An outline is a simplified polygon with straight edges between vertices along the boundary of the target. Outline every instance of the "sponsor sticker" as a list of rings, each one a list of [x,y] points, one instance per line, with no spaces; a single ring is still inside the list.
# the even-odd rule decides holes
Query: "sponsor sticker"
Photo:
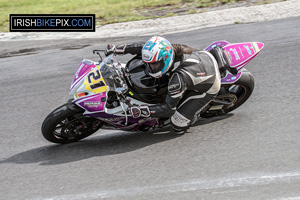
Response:
[[[150,60],[151,57],[149,55],[145,54],[142,55],[144,60]]]
[[[240,47],[239,46],[240,54],[241,54],[243,58],[245,58],[243,53]]]
[[[240,57],[236,49],[234,48],[230,48],[230,52],[231,51],[234,53],[236,60],[240,60]]]
[[[101,105],[102,102],[84,102],[84,106],[86,106],[90,108],[97,107],[100,105]]]
[[[125,119],[125,117],[116,117],[114,118],[99,118],[100,120],[110,122],[119,121]]]
[[[204,72],[200,73],[197,73],[197,76],[205,76],[207,74]]]
[[[232,62],[232,57],[230,53],[226,50],[224,50],[225,55],[226,55],[227,59],[231,65]]]
[[[244,47],[247,51],[249,55],[252,55],[252,53],[248,45],[244,45]],[[251,48],[252,48],[252,47],[251,46]]]

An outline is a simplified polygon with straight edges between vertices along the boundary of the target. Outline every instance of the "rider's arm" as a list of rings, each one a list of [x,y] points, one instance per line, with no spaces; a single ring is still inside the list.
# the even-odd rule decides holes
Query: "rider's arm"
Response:
[[[168,117],[174,114],[176,110],[176,108],[179,102],[182,98],[184,94],[187,89],[186,83],[183,80],[182,76],[179,74],[175,72],[172,76],[169,82],[168,89],[168,93],[167,95],[164,103],[153,106],[149,106],[151,116],[156,117]]]
[[[129,54],[127,53],[134,55],[141,55],[142,53],[142,49],[145,42],[132,42],[134,43],[123,44],[115,45],[111,44],[107,45],[106,50],[105,48],[105,53],[106,55],[110,55],[111,53],[122,54]]]
[[[145,43],[146,42],[133,42],[135,43],[124,44],[125,48],[124,46],[124,54],[129,54],[127,53],[134,55],[141,55],[142,53],[142,49]]]
[[[120,54],[124,54],[141,55],[142,53],[142,49],[145,43],[146,42],[132,42],[134,43],[122,44],[115,45],[111,44],[107,45],[106,50],[106,54],[108,55],[112,53]],[[172,44],[176,57],[179,57],[183,55],[184,54],[190,54],[194,51],[197,50],[193,48],[186,45],[178,44]]]
[[[116,46],[116,49],[120,49],[125,54],[129,53],[134,55],[138,54],[141,55],[142,49],[145,43],[146,42],[136,42],[132,43],[126,44],[121,44]],[[196,49],[193,48],[186,45],[180,44],[172,44],[176,56],[180,56],[184,54],[190,54],[196,50]]]

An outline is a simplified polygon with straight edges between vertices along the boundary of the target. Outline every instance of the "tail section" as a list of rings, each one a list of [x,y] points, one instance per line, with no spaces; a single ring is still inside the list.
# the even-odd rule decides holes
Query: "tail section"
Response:
[[[223,47],[224,51],[225,54],[229,62],[230,67],[235,68],[239,71],[240,70],[247,64],[261,51],[264,46],[264,44],[259,42],[250,42],[246,43],[243,43],[229,44]]]

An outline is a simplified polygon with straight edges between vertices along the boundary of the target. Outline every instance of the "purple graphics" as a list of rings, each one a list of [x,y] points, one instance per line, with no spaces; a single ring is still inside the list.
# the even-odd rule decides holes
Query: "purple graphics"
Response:
[[[242,72],[240,72],[236,75],[230,74],[230,73],[225,76],[225,77],[221,79],[221,83],[224,84],[228,84],[236,82],[241,76],[242,74]]]
[[[130,116],[127,119],[126,116],[121,116],[113,115],[102,112],[101,113],[93,114],[89,115],[89,116],[98,118],[99,119],[119,129],[124,130],[133,130],[137,131],[141,125],[144,125],[152,127],[157,125],[158,123],[156,118],[149,117],[147,118],[139,117],[141,118],[134,118]]]
[[[71,86],[70,90],[72,91],[77,84],[79,82],[90,72],[91,68],[97,67],[96,66],[92,61],[85,59],[80,63],[80,64],[77,71],[76,72],[72,83]]]
[[[217,46],[222,46],[220,47],[230,44],[229,42],[225,41],[217,41],[213,43],[206,48],[204,49],[207,51],[208,51]]]
[[[92,95],[75,100],[74,103],[80,107],[86,110],[87,113],[86,114],[96,113],[100,112],[104,112],[105,105],[106,101],[106,92],[103,92]]]
[[[97,118],[112,125],[117,128],[124,130],[138,130],[140,126],[140,125],[145,124],[143,125],[153,126],[157,125],[157,120],[154,118],[148,117],[150,118],[144,118],[142,117],[138,118],[134,118],[130,116],[127,119],[126,116],[120,116],[112,114],[109,114],[105,112],[105,105],[107,96],[107,92],[103,92],[88,96],[75,100],[74,103],[85,110],[85,111],[84,115]]]

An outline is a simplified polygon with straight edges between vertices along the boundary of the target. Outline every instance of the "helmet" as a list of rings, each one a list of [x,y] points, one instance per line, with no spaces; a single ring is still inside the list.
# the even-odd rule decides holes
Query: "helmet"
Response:
[[[148,70],[148,74],[153,77],[157,78],[163,76],[169,70],[173,63],[174,59],[174,51],[172,46],[170,42],[164,38],[162,37],[158,37],[154,36],[149,40],[146,43],[143,47],[142,52],[142,59],[146,64],[146,69]]]

